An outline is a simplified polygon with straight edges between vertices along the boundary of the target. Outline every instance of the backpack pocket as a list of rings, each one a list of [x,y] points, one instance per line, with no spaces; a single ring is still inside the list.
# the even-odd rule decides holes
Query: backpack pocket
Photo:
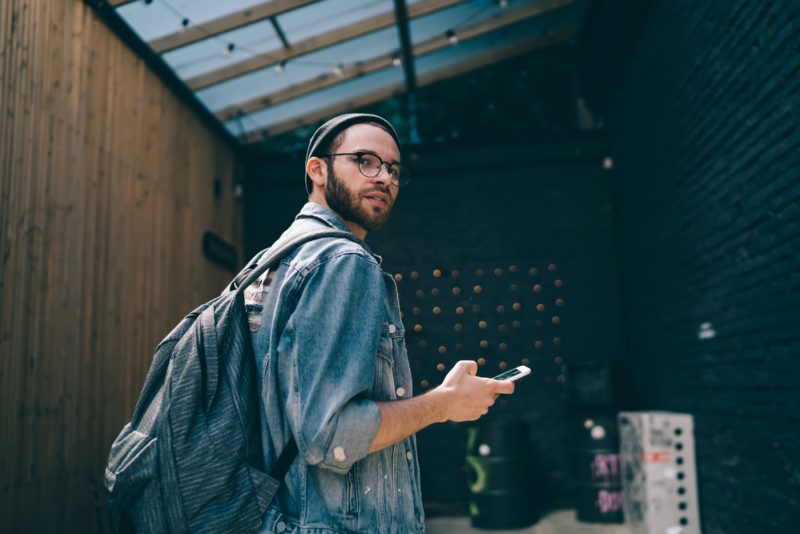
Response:
[[[112,530],[118,532],[121,525],[130,521],[139,528],[143,526],[157,527],[162,524],[158,518],[163,513],[158,509],[161,502],[160,492],[155,479],[158,471],[158,458],[156,452],[156,438],[132,429],[129,422],[124,428],[113,444],[105,471],[104,484],[107,491],[109,515]]]

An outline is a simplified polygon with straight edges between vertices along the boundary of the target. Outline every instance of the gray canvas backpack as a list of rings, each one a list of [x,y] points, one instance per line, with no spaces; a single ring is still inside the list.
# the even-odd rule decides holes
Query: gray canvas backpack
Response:
[[[269,474],[264,471],[255,362],[242,291],[297,246],[308,241],[324,237],[353,238],[348,233],[327,228],[280,239],[239,274],[221,295],[202,305],[186,316],[158,346],[132,417],[113,443],[105,473],[110,523],[114,532],[255,532],[297,452],[296,442],[290,440]]]

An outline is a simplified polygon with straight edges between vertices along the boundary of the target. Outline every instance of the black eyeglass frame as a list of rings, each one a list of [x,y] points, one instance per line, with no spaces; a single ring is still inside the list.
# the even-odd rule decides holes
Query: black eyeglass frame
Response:
[[[386,162],[376,154],[369,152],[358,152],[322,154],[317,157],[321,157],[350,156],[356,156],[359,170],[362,175],[368,178],[373,178],[379,175],[382,167],[386,165],[392,184],[399,187],[408,185],[410,180],[409,171],[409,167],[400,163],[394,163]],[[369,175],[363,170],[362,165],[364,156],[371,156],[377,159],[382,164],[378,167],[378,171],[373,175]],[[398,170],[398,176],[395,178],[390,169],[395,166]]]

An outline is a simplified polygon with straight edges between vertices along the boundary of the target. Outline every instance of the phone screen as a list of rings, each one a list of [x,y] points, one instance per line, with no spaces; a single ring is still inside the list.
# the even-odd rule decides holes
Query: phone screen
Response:
[[[530,371],[525,368],[517,367],[502,373],[494,377],[495,380],[512,380],[516,378],[521,378],[520,374],[523,376],[528,375]],[[527,370],[528,372],[524,372]]]

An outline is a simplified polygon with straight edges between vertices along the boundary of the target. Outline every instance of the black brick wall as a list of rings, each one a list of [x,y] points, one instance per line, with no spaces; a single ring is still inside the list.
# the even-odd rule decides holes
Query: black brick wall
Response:
[[[602,168],[605,146],[598,138],[590,137],[490,148],[419,148],[412,163],[416,171],[411,185],[402,191],[388,227],[367,236],[371,247],[384,257],[384,270],[397,275],[417,394],[438,385],[457,359],[484,359],[479,374],[489,377],[525,361],[535,373],[518,384],[516,395],[492,409],[492,417],[511,415],[528,419],[531,429],[531,448],[541,494],[564,498],[567,490],[568,464],[567,422],[563,388],[563,366],[573,361],[618,359],[622,352],[616,263],[614,257],[608,175]],[[305,199],[302,187],[302,162],[251,163],[246,197],[246,239],[250,254],[272,241],[290,221]],[[467,492],[465,467],[466,425],[438,425],[419,433],[425,501],[465,503]]]
[[[616,236],[618,240],[627,363],[634,373],[642,407],[692,413],[695,417],[702,522],[705,532],[796,532],[800,519],[800,277],[800,130],[797,119],[800,100],[800,1],[722,0],[710,1],[664,0],[655,2],[625,64],[607,115],[615,165],[612,184]]]

